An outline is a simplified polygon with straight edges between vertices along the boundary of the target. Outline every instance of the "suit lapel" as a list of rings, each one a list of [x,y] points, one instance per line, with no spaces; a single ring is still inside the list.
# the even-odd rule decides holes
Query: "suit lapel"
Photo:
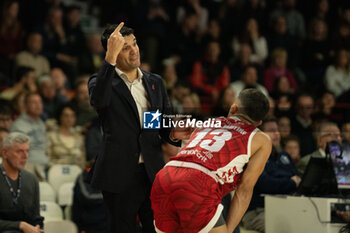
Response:
[[[116,90],[117,94],[118,94],[122,97],[129,103],[132,108],[133,111],[137,118],[139,124],[140,121],[138,112],[136,104],[134,99],[130,91],[122,79],[117,75],[113,78],[112,83],[113,88]]]
[[[155,92],[155,85],[153,81],[149,75],[149,74],[142,71],[143,75],[143,84],[147,93],[149,102],[150,102],[150,109],[148,110],[154,110],[152,109],[155,105],[156,101],[156,97],[153,92],[154,90]]]

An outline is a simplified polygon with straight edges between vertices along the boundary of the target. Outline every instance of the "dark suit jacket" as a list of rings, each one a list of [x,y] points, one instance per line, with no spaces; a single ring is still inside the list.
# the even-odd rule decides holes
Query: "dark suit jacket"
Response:
[[[91,77],[88,84],[91,104],[96,108],[100,119],[103,131],[103,142],[101,152],[97,157],[95,163],[92,168],[90,174],[92,186],[102,190],[117,193],[122,192],[129,181],[131,179],[138,164],[140,152],[142,153],[147,174],[152,183],[156,174],[164,165],[163,155],[161,149],[161,138],[176,146],[180,146],[181,142],[176,143],[170,140],[169,135],[171,129],[167,128],[157,130],[141,129],[140,124],[139,117],[136,104],[128,88],[124,82],[115,71],[115,67],[104,61],[99,73]],[[158,109],[162,114],[170,114],[170,103],[164,87],[162,79],[157,75],[142,71],[143,75],[143,84],[148,95],[148,99],[152,110]]]

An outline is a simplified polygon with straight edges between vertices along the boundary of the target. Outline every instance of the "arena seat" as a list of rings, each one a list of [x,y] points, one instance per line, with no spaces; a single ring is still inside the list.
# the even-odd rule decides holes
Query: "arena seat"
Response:
[[[44,232],[47,233],[78,233],[78,229],[76,225],[76,224],[69,220],[60,220],[58,221],[49,221],[45,222],[44,227]]]
[[[60,165],[56,164],[51,167],[48,172],[48,182],[52,185],[54,189],[58,192],[61,185],[68,182],[72,182],[74,183],[77,177],[82,171],[82,169],[76,165]]]
[[[40,215],[44,217],[44,223],[45,225],[46,221],[54,221],[63,220],[63,212],[61,208],[57,203],[53,202],[52,202],[42,201],[44,202],[40,202]]]
[[[72,205],[73,201],[73,193],[74,183],[72,182],[66,182],[68,183],[63,183],[60,187],[58,193],[58,204],[62,206],[68,205]]]
[[[52,202],[56,202],[56,193],[52,186],[47,182],[39,182],[40,199],[39,199],[41,202],[44,201]]]

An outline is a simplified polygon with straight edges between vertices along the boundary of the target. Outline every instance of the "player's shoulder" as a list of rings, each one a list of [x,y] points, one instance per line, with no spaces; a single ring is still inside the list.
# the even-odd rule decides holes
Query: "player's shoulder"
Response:
[[[262,145],[266,144],[267,145],[271,144],[271,140],[269,136],[265,133],[260,130],[257,130],[257,131],[254,136],[253,138],[253,142],[256,144],[260,144]]]

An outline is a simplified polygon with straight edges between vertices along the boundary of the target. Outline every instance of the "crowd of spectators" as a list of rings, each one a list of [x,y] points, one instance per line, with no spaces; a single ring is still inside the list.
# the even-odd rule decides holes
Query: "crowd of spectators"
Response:
[[[45,179],[45,170],[54,163],[75,164],[83,168],[92,160],[98,151],[101,134],[94,109],[90,106],[87,85],[88,76],[98,71],[104,59],[104,52],[100,40],[102,28],[108,23],[117,24],[122,21],[129,27],[134,27],[141,53],[142,69],[157,73],[162,76],[175,112],[187,114],[200,119],[225,115],[240,91],[246,88],[257,88],[269,97],[271,109],[268,115],[275,116],[280,134],[281,146],[278,156],[286,152],[295,165],[306,160],[305,156],[319,150],[322,136],[316,133],[329,121],[336,123],[345,139],[349,142],[350,123],[350,2],[346,0],[331,1],[327,0],[219,0],[215,1],[195,0],[136,0],[132,1],[94,0],[89,1],[77,0],[3,0],[0,12],[0,132],[19,131],[26,133],[30,138],[29,165],[40,179]],[[171,146],[163,145],[167,161],[175,152]]]

